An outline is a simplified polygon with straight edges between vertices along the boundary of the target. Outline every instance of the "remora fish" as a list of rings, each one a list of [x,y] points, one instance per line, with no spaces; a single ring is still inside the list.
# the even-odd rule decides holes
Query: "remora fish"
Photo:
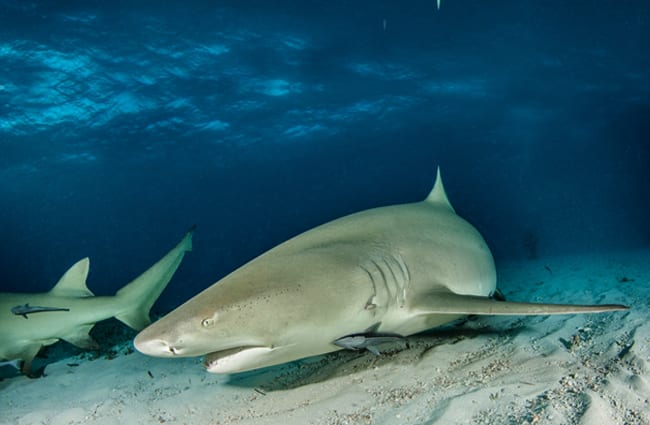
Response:
[[[377,346],[388,343],[393,343],[397,341],[403,340],[403,337],[397,336],[389,337],[377,336],[360,334],[358,335],[348,336],[340,338],[333,342],[333,344],[345,349],[356,351],[359,351],[365,349],[376,355],[381,355]]]
[[[18,305],[11,308],[11,312],[16,315],[22,316],[26,319],[28,319],[28,314],[32,314],[42,312],[71,311],[67,308],[52,307],[36,306],[31,306],[27,303],[23,305]]]

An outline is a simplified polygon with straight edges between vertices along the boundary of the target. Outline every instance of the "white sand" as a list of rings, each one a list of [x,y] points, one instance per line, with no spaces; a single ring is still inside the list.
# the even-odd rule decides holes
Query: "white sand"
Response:
[[[409,338],[401,345],[388,346],[380,358],[370,353],[342,352],[251,373],[229,376],[207,374],[196,359],[153,359],[136,353],[92,361],[70,358],[47,366],[45,379],[10,378],[0,382],[0,424],[265,424],[650,424],[650,251],[582,257],[558,258],[503,264],[499,268],[499,285],[510,300],[567,303],[624,303],[633,307],[630,312],[595,315],[517,318],[483,317],[425,335]]]

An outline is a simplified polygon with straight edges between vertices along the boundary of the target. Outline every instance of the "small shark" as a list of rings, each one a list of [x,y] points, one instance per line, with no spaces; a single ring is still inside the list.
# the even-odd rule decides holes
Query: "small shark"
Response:
[[[97,344],[88,334],[96,322],[114,317],[135,330],[141,330],[150,323],[149,310],[165,288],[180,264],[185,252],[191,251],[193,227],[177,245],[162,258],[138,277],[118,291],[114,296],[96,296],[85,286],[89,268],[89,259],[85,258],[75,263],[49,292],[37,294],[11,293],[0,293],[0,360],[19,360],[23,361],[22,372],[31,376],[32,361],[44,345],[50,345],[62,339],[82,348],[96,348]],[[24,320],[21,316],[26,318],[29,313],[29,320]]]
[[[28,319],[28,314],[32,314],[41,312],[64,311],[71,311],[67,308],[50,307],[36,306],[31,306],[27,303],[22,305],[15,306],[11,308],[11,312],[16,315],[22,316],[26,319]]]
[[[162,357],[206,356],[204,366],[212,373],[233,373],[274,365],[349,347],[356,348],[374,346],[373,333],[408,336],[452,321],[466,315],[540,315],[608,312],[628,309],[621,305],[561,305],[508,302],[491,299],[496,291],[496,271],[492,255],[484,239],[474,227],[456,214],[448,199],[438,170],[436,182],[424,201],[370,209],[340,218],[305,232],[279,245],[242,266],[139,333],[134,340],[135,348],[146,355]],[[378,323],[377,331],[365,336],[366,330]]]

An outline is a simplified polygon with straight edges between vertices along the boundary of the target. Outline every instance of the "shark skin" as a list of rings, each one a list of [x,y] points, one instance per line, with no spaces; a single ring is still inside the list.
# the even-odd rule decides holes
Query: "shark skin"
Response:
[[[516,303],[490,299],[496,288],[496,271],[491,253],[483,238],[473,226],[457,215],[448,200],[438,171],[435,186],[425,201],[370,209],[343,217],[307,231],[275,247],[231,273],[139,333],[134,340],[135,348],[144,354],[160,357],[205,356],[204,366],[211,373],[235,373],[283,363],[346,348],[336,344],[349,342],[349,336],[361,337],[369,328],[368,338],[378,335],[407,336],[447,323],[468,314],[521,315],[591,313],[621,310],[628,308],[620,305],[589,306]],[[351,343],[363,345],[365,340],[358,338]]]
[[[53,344],[61,339],[82,348],[90,349],[98,347],[96,342],[90,337],[89,332],[96,322],[114,317],[135,330],[141,330],[150,323],[149,310],[170,281],[186,252],[192,249],[193,227],[177,245],[162,258],[138,277],[122,288],[113,296],[96,296],[85,286],[89,268],[89,259],[85,258],[75,263],[49,292],[32,294],[24,293],[0,293],[0,360],[19,360],[23,361],[22,372],[31,376],[31,363],[42,347]],[[45,307],[32,307],[40,310],[30,312],[28,306],[49,306]],[[28,320],[19,313],[23,310],[27,310]]]

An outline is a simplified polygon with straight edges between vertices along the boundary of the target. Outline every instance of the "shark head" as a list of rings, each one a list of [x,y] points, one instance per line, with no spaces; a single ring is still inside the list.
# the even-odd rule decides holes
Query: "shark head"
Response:
[[[336,312],[305,302],[306,293],[312,293],[310,297],[328,304],[341,302],[332,298],[340,295],[342,291],[327,291],[328,284],[323,282],[324,274],[328,272],[327,280],[349,282],[351,274],[339,275],[343,270],[333,272],[327,258],[310,268],[305,268],[292,261],[269,261],[262,258],[234,272],[188,301],[139,333],[134,340],[134,347],[143,354],[158,357],[184,357],[205,356],[205,366],[209,372],[222,373],[237,372],[293,360],[298,354],[303,357],[339,349],[330,343],[346,332],[345,323],[337,323],[346,316],[338,317]],[[322,323],[332,322],[338,325],[323,329]],[[347,320],[355,330],[366,323],[356,325],[353,320]],[[303,259],[315,254],[307,253],[297,255]],[[358,278],[364,278],[363,271],[358,271]],[[320,327],[320,333],[313,332]]]
[[[203,301],[207,299],[219,300],[221,294],[214,296],[205,293],[218,291],[219,285],[210,288],[187,302],[180,307],[158,321],[146,328],[137,335],[134,341],[135,348],[144,354],[157,357],[186,357],[199,356],[218,351],[260,346],[264,345],[265,341],[260,336],[264,334],[255,321],[250,320],[251,316],[247,306],[253,304],[247,302],[246,298],[207,304]],[[235,333],[237,329],[247,329],[246,335]]]

